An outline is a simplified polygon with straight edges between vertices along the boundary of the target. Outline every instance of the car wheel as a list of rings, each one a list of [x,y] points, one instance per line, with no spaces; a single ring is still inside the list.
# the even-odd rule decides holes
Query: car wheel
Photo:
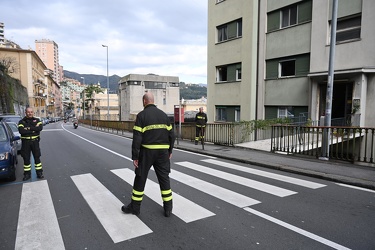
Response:
[[[11,181],[15,181],[16,179],[16,170],[15,163],[11,169],[10,168],[10,173],[8,178],[10,182]]]

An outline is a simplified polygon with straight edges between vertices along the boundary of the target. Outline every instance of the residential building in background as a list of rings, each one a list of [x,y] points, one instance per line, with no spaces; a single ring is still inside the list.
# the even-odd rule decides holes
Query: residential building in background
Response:
[[[3,45],[5,42],[4,27],[4,23],[0,22],[0,45]]]
[[[155,99],[155,105],[169,115],[173,117],[174,111],[174,106],[179,104],[179,77],[175,76],[161,76],[153,74],[142,75],[140,74],[130,74],[123,77],[119,82],[119,91],[120,113],[120,121],[135,120],[136,116],[143,108],[142,97],[147,92],[152,92]]]
[[[53,78],[55,82],[59,84],[62,80],[61,69],[59,63],[59,52],[57,43],[51,40],[46,39],[42,39],[40,40],[35,40],[35,50],[38,55],[47,67],[49,69],[53,71]]]
[[[265,119],[291,117],[296,121],[309,119],[316,121],[325,116],[332,14],[332,1],[320,0],[270,0],[264,1],[230,0],[221,1],[209,0],[208,11],[208,112],[209,120],[231,122],[240,120]],[[336,40],[334,66],[333,100],[331,113],[332,125],[375,126],[375,111],[371,107],[375,107],[375,58],[372,53],[375,42],[375,34],[373,30],[375,1],[369,0],[339,0],[338,4]]]

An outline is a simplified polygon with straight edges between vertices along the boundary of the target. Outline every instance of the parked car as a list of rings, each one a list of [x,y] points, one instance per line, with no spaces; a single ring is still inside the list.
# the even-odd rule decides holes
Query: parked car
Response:
[[[14,115],[4,114],[6,115],[2,114],[4,115],[0,115],[0,121],[10,122],[14,122],[18,124],[21,119],[22,119],[24,118],[18,115]]]
[[[14,122],[7,122],[7,123],[10,127],[14,135],[17,136],[21,137],[21,136],[18,129],[18,124]],[[17,145],[17,153],[19,154],[21,150],[22,146],[22,140],[20,139],[15,141]]]
[[[14,135],[11,129],[7,123],[0,121],[0,177],[1,179],[5,178],[11,181],[16,180],[16,166],[18,161],[17,156],[17,145],[15,141],[20,139],[20,137]]]

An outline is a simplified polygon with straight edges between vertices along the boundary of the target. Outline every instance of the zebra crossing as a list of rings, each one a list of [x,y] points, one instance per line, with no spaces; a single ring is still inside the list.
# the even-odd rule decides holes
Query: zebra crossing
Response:
[[[47,180],[23,184],[16,240],[16,249],[30,249],[30,241],[36,249],[65,249]],[[114,243],[121,242],[149,234],[153,232],[139,217],[122,213],[120,209],[123,203],[112,193],[91,173],[71,176],[72,181],[100,223]],[[204,173],[210,176],[228,181],[278,197],[285,197],[298,194],[295,191],[257,181],[216,169],[216,167],[225,168],[260,176],[311,189],[322,188],[326,185],[273,173],[211,159],[203,159],[200,164],[185,161],[173,163],[185,169]],[[262,202],[255,199],[204,180],[173,169],[170,175],[171,180],[177,181],[185,185],[237,207],[246,209]],[[189,223],[211,217],[216,214],[203,207],[204,204],[198,204],[184,197],[176,188],[172,186],[174,203],[173,214],[184,222]],[[146,184],[145,195],[157,204],[163,206],[158,183],[149,179]],[[133,170],[123,168],[109,171],[117,177],[131,186],[133,182],[134,174]],[[30,213],[38,215],[30,217]],[[35,234],[26,233],[31,231]]]

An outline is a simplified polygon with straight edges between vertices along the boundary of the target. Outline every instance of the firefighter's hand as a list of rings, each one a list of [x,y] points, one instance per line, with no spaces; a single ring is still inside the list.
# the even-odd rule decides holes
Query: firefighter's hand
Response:
[[[173,158],[172,157],[172,153],[169,154],[169,159]]]
[[[135,168],[138,168],[138,160],[133,160],[133,164]]]

